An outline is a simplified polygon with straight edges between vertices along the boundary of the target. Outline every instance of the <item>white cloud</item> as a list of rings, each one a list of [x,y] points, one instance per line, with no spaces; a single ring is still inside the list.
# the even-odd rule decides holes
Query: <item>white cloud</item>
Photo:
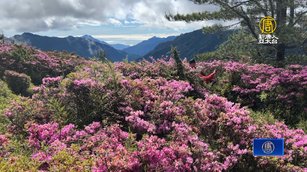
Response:
[[[103,24],[121,25],[130,24],[139,24],[146,27],[157,28],[170,28],[177,30],[191,28],[197,29],[204,25],[213,24],[209,22],[188,23],[182,22],[171,22],[165,19],[165,14],[187,13],[206,10],[212,11],[217,9],[217,6],[207,5],[197,5],[188,0],[116,0],[91,0],[87,1],[83,0],[0,0],[0,29],[9,30],[20,32],[28,31],[32,32],[67,29],[74,28],[84,25],[96,26]]]
[[[116,25],[121,25],[122,24],[121,21],[113,18],[111,18],[107,21],[111,24]]]

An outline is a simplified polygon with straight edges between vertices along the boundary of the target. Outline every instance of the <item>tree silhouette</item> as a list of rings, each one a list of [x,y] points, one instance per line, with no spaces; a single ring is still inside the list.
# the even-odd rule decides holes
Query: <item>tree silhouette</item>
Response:
[[[303,0],[189,0],[197,4],[211,4],[219,7],[219,11],[210,12],[206,11],[189,14],[175,14],[177,15],[170,14],[166,15],[166,18],[171,21],[184,21],[188,22],[199,21],[217,20],[228,21],[240,21],[236,23],[228,26],[218,24],[208,27],[204,27],[205,31],[213,30],[215,31],[229,28],[235,25],[239,25],[249,31],[254,38],[258,41],[258,35],[260,31],[258,27],[258,24],[261,18],[265,16],[270,16],[276,19],[277,27],[275,34],[279,39],[277,45],[272,45],[275,50],[275,58],[277,62],[284,61],[285,57],[286,49],[302,47],[307,43],[307,1]],[[264,45],[256,45],[259,46],[266,46]]]
[[[2,43],[4,43],[4,34],[2,32],[0,35],[0,42],[2,39]]]

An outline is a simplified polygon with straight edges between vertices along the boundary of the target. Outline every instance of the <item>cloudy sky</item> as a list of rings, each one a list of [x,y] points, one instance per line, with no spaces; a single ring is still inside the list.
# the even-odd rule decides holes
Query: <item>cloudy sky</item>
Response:
[[[64,37],[68,35],[77,36],[88,34],[92,35],[96,38],[103,40],[109,43],[122,43],[131,45],[154,36],[164,37],[172,35],[177,35],[201,28],[206,25],[212,25],[213,22],[197,22],[193,23],[177,22],[171,22],[166,20],[164,14],[188,13],[207,10],[212,11],[218,8],[210,5],[197,5],[188,0],[0,0],[0,32],[2,32],[7,36],[11,36],[25,32],[30,32],[42,35]]]

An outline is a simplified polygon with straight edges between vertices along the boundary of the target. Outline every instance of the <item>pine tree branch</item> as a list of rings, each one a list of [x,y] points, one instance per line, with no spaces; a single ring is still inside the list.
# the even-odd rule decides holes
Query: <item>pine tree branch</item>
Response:
[[[179,14],[173,15],[169,14],[164,16],[169,20],[190,22],[196,21],[211,20],[220,20],[218,19],[227,20],[231,20],[237,18],[236,15],[229,13],[229,11],[223,10],[219,10],[221,11],[211,12],[203,11],[205,12],[199,12],[183,15]]]
[[[189,22],[193,21],[212,20],[216,19],[231,20],[237,18],[237,15],[234,15],[232,11],[230,14],[229,10],[223,9],[219,10],[221,11],[209,12],[207,12],[207,11],[189,14],[183,15],[178,14],[174,15],[165,15],[165,16],[168,20],[183,21]],[[255,0],[247,0],[242,2],[241,2],[229,7],[229,8],[234,9],[239,7],[247,3],[254,1]],[[203,0],[190,0],[197,4],[200,4],[209,3],[209,1]],[[220,1],[216,2],[219,4]]]
[[[241,21],[239,21],[239,22],[224,26],[220,25],[216,25],[218,24],[214,25],[205,27],[203,27],[203,32],[206,33],[214,33],[220,31],[224,31],[222,30],[228,29],[232,27],[241,23]]]
[[[292,27],[296,25],[294,24],[297,24],[300,19],[307,13],[307,9],[306,11],[301,12],[297,14],[297,19],[295,20],[291,26]]]
[[[249,29],[254,37],[258,40],[258,37],[256,33],[255,32],[254,28],[252,26],[249,18],[242,8],[241,6],[240,10],[241,8],[241,12],[239,11],[235,8],[234,8],[227,3],[224,2],[220,0],[217,0],[217,4],[218,3],[223,7],[227,9],[229,9],[235,13],[245,21]]]
[[[252,34],[257,40],[259,38],[258,37],[251,23],[250,19],[247,14],[246,14],[242,8],[242,5],[251,2],[255,3],[261,6],[262,5],[258,3],[253,0],[249,0],[241,2],[232,6],[230,4],[220,0],[218,0],[214,3],[218,4],[223,7],[220,11],[216,12],[214,12],[208,13],[210,12],[195,13],[184,15],[182,15],[178,14],[174,16],[172,15],[166,15],[165,17],[169,20],[173,20],[177,21],[182,20],[187,22],[196,21],[209,20],[220,19],[229,20],[238,18],[242,18],[246,23]],[[205,3],[210,1],[195,0],[191,0],[195,3],[196,3],[200,4]],[[241,6],[241,11],[237,8]]]
[[[250,2],[254,0],[246,0],[248,1],[244,1],[236,4],[237,5],[232,6],[232,8],[236,8],[240,6]]]
[[[196,4],[200,4],[209,3],[209,0],[189,0]]]
[[[258,37],[255,31],[255,28],[252,26],[251,21],[250,19],[242,8],[241,9],[241,10],[243,14],[244,17],[243,18],[245,21],[247,25],[247,26],[251,32],[255,39],[256,38],[258,41]]]
[[[268,17],[267,10],[260,4],[259,0],[252,0],[252,1],[256,6],[260,8],[260,9],[266,17],[267,15]]]

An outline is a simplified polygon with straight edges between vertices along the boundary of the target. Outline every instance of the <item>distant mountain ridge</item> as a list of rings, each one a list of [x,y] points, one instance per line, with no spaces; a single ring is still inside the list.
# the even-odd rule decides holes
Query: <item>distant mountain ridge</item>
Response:
[[[77,55],[88,58],[92,57],[100,50],[104,50],[110,61],[121,61],[128,56],[129,61],[143,58],[148,59],[152,56],[155,58],[159,58],[163,55],[169,55],[170,53],[171,47],[175,47],[179,50],[181,59],[186,57],[189,59],[200,53],[213,51],[218,48],[218,46],[224,42],[233,31],[227,31],[211,34],[204,34],[201,29],[192,32],[179,35],[180,36],[172,36],[165,38],[153,37],[149,39],[132,46],[125,48],[128,45],[118,44],[110,45],[104,41],[96,39],[90,35],[86,35],[79,37],[68,36],[64,38],[43,36],[30,33],[25,33],[11,37],[10,39],[18,43],[25,43],[36,48],[46,51],[65,51],[77,54]]]
[[[234,32],[230,30],[217,33],[205,34],[201,30],[197,30],[192,32],[179,35],[174,40],[162,43],[157,46],[151,51],[145,55],[144,56],[145,59],[148,59],[150,57],[159,58],[163,55],[169,55],[172,47],[176,47],[179,52],[180,52],[180,56],[181,58],[185,58],[185,57],[189,59],[193,58],[194,56],[200,53],[208,52],[216,50],[220,44],[227,40],[228,36]]]
[[[123,50],[129,47],[132,47],[130,45],[120,44],[108,44],[110,45],[114,48],[118,50]]]
[[[70,36],[63,38],[43,36],[38,35],[30,33],[24,33],[20,35],[16,35],[11,38],[16,42],[25,43],[29,45],[45,51],[66,51],[74,53],[83,57],[89,58],[94,56],[99,50],[104,50],[109,60],[114,61],[122,61],[128,54],[122,51],[117,50],[104,42],[96,39],[88,35],[81,37],[76,37]]]
[[[109,44],[101,40],[99,40],[95,38],[90,35],[83,35],[82,38],[92,41],[104,44],[108,45]]]
[[[155,36],[147,40],[141,42],[133,46],[123,49],[123,51],[129,54],[135,54],[141,56],[143,56],[151,51],[158,45],[161,43],[174,40],[177,37],[175,36],[171,36],[164,38],[162,38],[156,37]]]

